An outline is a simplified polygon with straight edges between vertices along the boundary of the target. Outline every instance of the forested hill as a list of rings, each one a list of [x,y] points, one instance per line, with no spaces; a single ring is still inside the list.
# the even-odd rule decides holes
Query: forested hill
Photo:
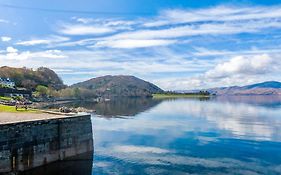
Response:
[[[35,70],[27,68],[14,68],[5,66],[0,68],[0,78],[8,78],[15,82],[17,87],[22,87],[33,91],[37,91],[38,85],[44,86],[48,88],[42,95],[47,96],[45,95],[56,97],[70,97],[81,98],[85,96],[89,98],[94,96],[109,97],[119,96],[130,97],[142,97],[151,96],[155,93],[160,93],[165,92],[155,85],[151,83],[138,78],[133,76],[122,75],[118,76],[104,76],[95,78],[82,82],[73,85],[69,87],[63,84],[63,82],[57,74],[52,70],[48,68],[42,67]]]
[[[96,94],[100,96],[126,96],[135,97],[146,96],[150,96],[154,93],[159,93],[163,92],[163,90],[153,84],[133,76],[124,76],[126,75],[112,76],[108,75],[108,76],[99,77],[95,78],[79,83],[72,85],[72,87],[79,88],[85,88],[90,90]]]
[[[4,66],[5,67],[0,67],[0,77],[3,78],[9,78],[13,81],[15,82],[17,87],[23,87],[30,90],[34,89],[38,86],[36,85],[41,85],[45,86],[50,87],[57,90],[62,89],[66,87],[63,83],[63,82],[57,74],[52,70],[48,68],[42,67],[41,67],[36,70],[25,68],[15,68]]]

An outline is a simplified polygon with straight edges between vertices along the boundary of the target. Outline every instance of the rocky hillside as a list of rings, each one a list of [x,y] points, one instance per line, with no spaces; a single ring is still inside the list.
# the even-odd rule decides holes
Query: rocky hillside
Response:
[[[281,83],[276,81],[268,81],[266,82],[260,83],[244,86],[238,86],[226,87],[218,88],[208,89],[209,92],[214,93],[218,95],[281,95]]]
[[[140,79],[133,76],[126,76],[122,75],[118,76],[108,76],[110,75],[91,79],[84,82],[78,83],[71,86],[73,87],[84,88],[92,90],[94,93],[100,96],[122,96],[133,97],[150,96],[154,93],[159,93],[163,92],[163,90],[153,84]]]
[[[54,89],[58,90],[66,87],[63,83],[59,76],[52,70],[44,67],[39,68],[36,70],[34,70],[26,68],[15,68],[4,66],[5,67],[0,67],[0,77],[5,78],[9,78],[15,82],[17,87],[23,87],[30,90],[35,89],[37,85],[42,85],[54,88]]]

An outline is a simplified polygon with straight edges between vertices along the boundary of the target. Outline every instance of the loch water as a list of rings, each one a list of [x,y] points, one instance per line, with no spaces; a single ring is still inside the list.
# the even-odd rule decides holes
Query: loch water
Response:
[[[281,97],[267,96],[235,96],[231,97],[220,97],[209,99],[174,99],[158,101],[143,101],[142,103],[147,105],[148,109],[137,111],[133,114],[126,115],[125,112],[117,118],[112,118],[111,114],[107,116],[92,117],[93,124],[95,152],[94,150],[93,174],[248,174],[281,174]]]
[[[73,104],[96,110],[96,114],[93,114],[91,118],[93,134],[93,143],[94,149],[93,160],[85,160],[78,166],[69,166],[68,170],[75,167],[75,172],[82,175],[99,174],[103,175],[112,174],[214,174],[266,174],[273,175],[281,174],[281,97],[275,96],[234,96],[230,97],[223,97],[195,99],[168,99],[164,100],[142,99],[122,99],[96,104],[87,103]],[[37,173],[46,174],[47,165],[41,172],[37,168]],[[83,169],[83,164],[91,165],[92,168]],[[64,165],[53,164],[54,169],[58,166],[64,169]]]

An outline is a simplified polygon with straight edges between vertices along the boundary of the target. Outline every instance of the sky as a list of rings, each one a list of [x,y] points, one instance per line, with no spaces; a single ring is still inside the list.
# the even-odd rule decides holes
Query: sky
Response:
[[[81,0],[77,1],[63,0],[48,0],[43,1],[33,0],[1,0],[0,5],[0,66],[26,67],[35,69],[42,66],[53,69],[63,80],[68,85],[95,77],[107,75],[133,75],[153,83],[166,90],[190,90],[224,86],[243,85],[265,81],[281,81],[281,0],[275,0],[186,0]]]

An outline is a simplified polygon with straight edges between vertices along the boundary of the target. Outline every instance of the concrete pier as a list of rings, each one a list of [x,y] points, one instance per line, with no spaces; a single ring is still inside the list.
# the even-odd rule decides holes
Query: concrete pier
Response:
[[[92,159],[93,145],[93,139],[91,119],[91,115],[87,115],[81,116],[59,118],[51,119],[30,121],[5,124],[0,124],[0,173],[22,172],[46,165],[54,162],[66,160],[76,156],[79,156],[84,154],[91,155],[88,159]]]
[[[16,113],[0,112],[0,125],[7,124],[12,124],[25,122],[32,121],[46,120],[51,119],[60,119],[67,118],[71,117],[71,116],[61,115],[52,114],[48,113],[26,113],[22,112],[20,113]],[[73,116],[73,117],[77,117],[75,116]]]

